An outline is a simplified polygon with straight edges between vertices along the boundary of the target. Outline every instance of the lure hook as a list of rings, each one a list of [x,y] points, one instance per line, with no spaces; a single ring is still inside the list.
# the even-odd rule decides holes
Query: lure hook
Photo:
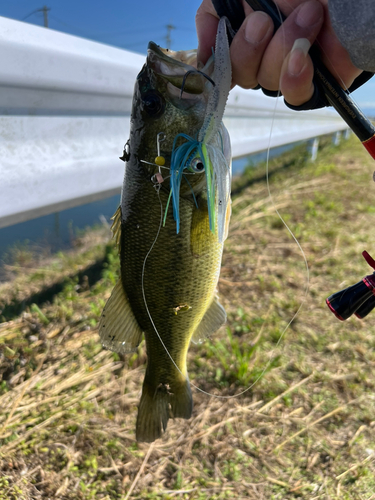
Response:
[[[157,156],[155,159],[155,164],[158,165],[159,169],[159,174],[161,171],[161,167],[165,165],[165,159],[162,155],[161,157],[160,148],[160,143],[166,140],[166,134],[163,132],[159,132],[157,135]]]
[[[166,139],[166,134],[163,132],[159,132],[157,135],[157,153],[159,157],[160,155],[160,143],[165,141]]]
[[[200,74],[208,80],[214,86],[215,86],[215,82],[205,73],[197,69],[193,69],[186,72],[183,78],[183,79],[181,87],[180,98],[181,100],[182,96],[186,82],[187,77],[191,74],[199,73]]]

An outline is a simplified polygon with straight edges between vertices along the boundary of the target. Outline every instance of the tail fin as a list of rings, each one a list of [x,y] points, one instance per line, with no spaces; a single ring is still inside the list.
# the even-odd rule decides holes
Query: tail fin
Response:
[[[161,437],[167,426],[169,418],[183,418],[187,419],[191,417],[193,404],[189,381],[185,380],[177,386],[175,390],[164,384],[160,384],[155,391],[145,380],[137,416],[136,431],[136,438],[138,442],[152,442]]]

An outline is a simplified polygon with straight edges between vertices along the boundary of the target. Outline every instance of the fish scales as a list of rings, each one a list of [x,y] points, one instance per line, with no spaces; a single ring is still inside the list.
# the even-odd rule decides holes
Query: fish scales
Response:
[[[187,346],[193,333],[212,299],[216,286],[220,270],[222,247],[215,236],[209,231],[207,208],[196,209],[192,201],[183,199],[180,207],[182,231],[177,235],[174,219],[170,216],[166,221],[146,262],[144,274],[144,288],[147,305],[156,328],[161,335],[172,357],[181,368],[177,360],[178,352],[182,345]],[[121,275],[125,291],[133,310],[137,312],[137,317],[140,327],[145,333],[147,346],[152,346],[156,350],[149,349],[149,361],[155,351],[166,362],[167,370],[174,369],[169,357],[160,343],[148,316],[140,284],[144,260],[154,241],[161,221],[161,212],[157,193],[151,183],[143,178],[139,183],[140,195],[135,197],[136,202],[132,202],[132,209],[126,220],[122,222],[121,251]],[[165,208],[168,198],[168,193],[160,190],[160,201]],[[191,308],[187,311],[175,313],[175,308],[182,304],[186,304]],[[125,193],[122,204],[123,207],[127,205],[127,197]]]
[[[178,207],[179,232],[176,231],[176,214],[170,201],[173,187],[171,181],[173,148],[185,140],[174,142],[176,135],[183,134],[196,137],[207,118],[206,111],[213,85],[200,75],[194,74],[184,80],[184,75],[193,68],[188,65],[183,52],[172,54],[150,43],[147,61],[137,78],[134,92],[130,135],[120,209],[116,213],[114,226],[119,245],[121,268],[120,279],[104,309],[99,327],[101,339],[104,346],[118,352],[128,352],[136,348],[144,333],[147,350],[147,363],[136,427],[136,440],[150,442],[160,437],[165,430],[170,417],[190,418],[193,406],[186,365],[188,347],[193,336],[199,340],[213,333],[225,322],[226,314],[216,298],[216,289],[220,271],[223,243],[218,236],[218,230],[210,228],[209,205],[206,175],[204,171],[190,171],[187,164],[191,161],[190,155],[179,168],[187,168],[179,186]],[[228,146],[229,142],[225,128],[219,123],[219,132],[211,144],[222,152],[214,157],[230,163]],[[155,163],[157,136],[162,132],[165,137],[159,148],[167,166],[159,171],[165,179],[161,184],[156,184],[154,176],[160,169]],[[226,226],[229,221],[230,207],[228,203]]]

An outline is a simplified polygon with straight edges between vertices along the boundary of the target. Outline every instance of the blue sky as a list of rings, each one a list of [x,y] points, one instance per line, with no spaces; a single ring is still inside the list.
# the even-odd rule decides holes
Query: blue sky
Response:
[[[153,0],[121,0],[9,0],[0,3],[0,15],[18,20],[22,20],[35,9],[42,8],[44,4],[51,9],[48,13],[49,27],[53,29],[80,36],[142,53],[146,52],[148,41],[152,40],[165,47],[165,37],[167,33],[166,25],[171,24],[177,28],[171,31],[172,43],[171,49],[190,49],[197,46],[194,18],[197,9],[200,4],[200,0]],[[39,12],[27,17],[26,22],[43,26],[43,13]]]
[[[105,0],[9,0],[0,3],[0,16],[3,16],[43,26],[43,13],[39,12],[29,15],[35,10],[41,8],[45,5],[51,9],[48,13],[49,28],[68,33],[141,53],[146,53],[148,41],[152,40],[162,46],[166,46],[167,25],[171,24],[176,28],[171,31],[171,48],[177,50],[191,49],[197,47],[197,40],[194,19],[196,10],[200,4],[200,0]],[[362,108],[375,108],[375,78],[353,94],[354,98]]]

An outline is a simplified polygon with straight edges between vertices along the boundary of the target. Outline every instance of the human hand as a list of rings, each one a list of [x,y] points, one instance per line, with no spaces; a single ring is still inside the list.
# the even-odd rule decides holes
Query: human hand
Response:
[[[321,51],[323,62],[338,81],[344,88],[348,87],[362,71],[353,65],[346,50],[342,46],[332,28],[326,0],[276,0],[276,4],[287,18],[273,36],[273,24],[271,18],[263,12],[254,12],[244,0],[242,0],[246,18],[234,38],[230,48],[232,67],[232,76],[233,84],[246,88],[255,88],[259,83],[263,88],[274,91],[280,90],[287,102],[294,106],[300,106],[312,97],[315,88],[312,82],[314,71],[313,64],[307,52],[310,45],[316,40]],[[214,46],[218,20],[216,12],[210,0],[204,0],[196,13],[196,22],[199,45],[198,50],[198,61],[205,62],[211,54],[211,47]]]

